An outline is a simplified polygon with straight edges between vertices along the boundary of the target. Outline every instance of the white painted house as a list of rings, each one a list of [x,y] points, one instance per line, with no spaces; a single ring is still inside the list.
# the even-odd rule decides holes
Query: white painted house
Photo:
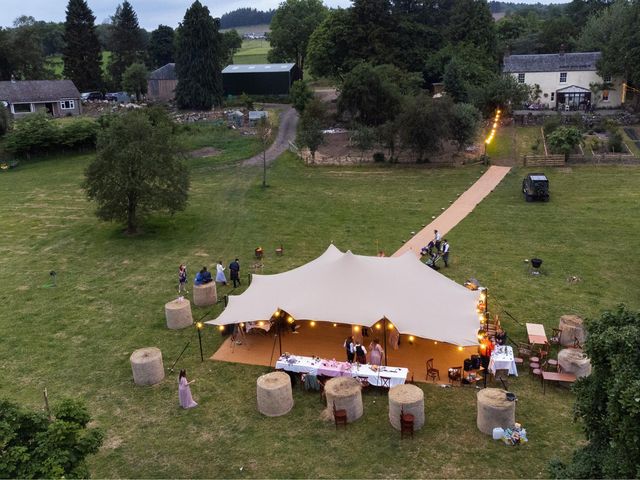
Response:
[[[577,52],[572,53],[516,55],[505,56],[503,72],[511,74],[521,83],[525,83],[532,87],[538,86],[541,92],[538,102],[543,105],[553,109],[574,110],[584,109],[591,105],[597,108],[615,108],[621,105],[623,79],[602,78],[597,72],[596,64],[602,52]],[[612,89],[602,90],[594,95],[589,84],[601,84],[605,82],[612,83]]]

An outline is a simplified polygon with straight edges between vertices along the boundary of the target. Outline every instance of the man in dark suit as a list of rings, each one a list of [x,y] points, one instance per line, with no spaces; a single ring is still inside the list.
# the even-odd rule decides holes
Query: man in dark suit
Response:
[[[235,288],[241,284],[239,275],[240,267],[238,259],[237,258],[232,262],[230,263],[229,268],[230,273],[230,277],[233,282],[234,289]]]

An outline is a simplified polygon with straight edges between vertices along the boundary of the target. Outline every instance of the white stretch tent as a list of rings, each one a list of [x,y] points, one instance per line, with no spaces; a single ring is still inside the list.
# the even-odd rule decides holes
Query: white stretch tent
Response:
[[[411,251],[399,257],[375,257],[355,255],[348,250],[345,254],[332,245],[320,257],[296,269],[273,275],[253,275],[252,283],[243,294],[229,297],[228,305],[219,317],[206,323],[216,325],[226,325],[252,321],[269,320],[278,309],[284,310],[297,320],[313,320],[371,327],[383,317],[391,321],[401,334],[408,334],[462,346],[477,346],[477,332],[480,326],[476,309],[480,293],[467,289],[425,265]]]

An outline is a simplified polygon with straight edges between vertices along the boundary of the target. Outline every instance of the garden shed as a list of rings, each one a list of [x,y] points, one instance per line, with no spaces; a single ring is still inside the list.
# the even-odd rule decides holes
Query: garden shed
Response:
[[[150,100],[161,101],[169,101],[174,99],[175,95],[175,91],[177,84],[177,78],[175,68],[175,63],[169,63],[154,71],[149,75],[148,84],[148,93],[147,95]]]
[[[291,86],[293,82],[301,78],[300,69],[293,63],[286,63],[282,64],[228,65],[222,72],[224,95],[240,95],[244,93],[248,95],[288,95]]]

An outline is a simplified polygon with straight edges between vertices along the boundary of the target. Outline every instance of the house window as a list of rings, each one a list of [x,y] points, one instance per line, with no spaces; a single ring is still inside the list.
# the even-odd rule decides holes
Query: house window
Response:
[[[75,109],[75,101],[73,100],[65,100],[60,102],[60,106],[62,110],[66,110]]]
[[[553,101],[555,101],[555,92],[551,92],[550,96],[550,100]]]
[[[518,76],[518,83],[525,83],[525,73],[519,73]]]
[[[602,101],[609,101],[609,90],[603,90],[602,93]]]
[[[561,74],[560,72],[560,83],[566,83],[567,81],[567,74],[566,72],[562,72]]]
[[[32,111],[30,103],[17,103],[19,104],[14,104],[12,105],[14,114],[15,113],[29,113]]]
[[[605,75],[603,79],[605,83],[610,83],[612,79],[611,75]]]

